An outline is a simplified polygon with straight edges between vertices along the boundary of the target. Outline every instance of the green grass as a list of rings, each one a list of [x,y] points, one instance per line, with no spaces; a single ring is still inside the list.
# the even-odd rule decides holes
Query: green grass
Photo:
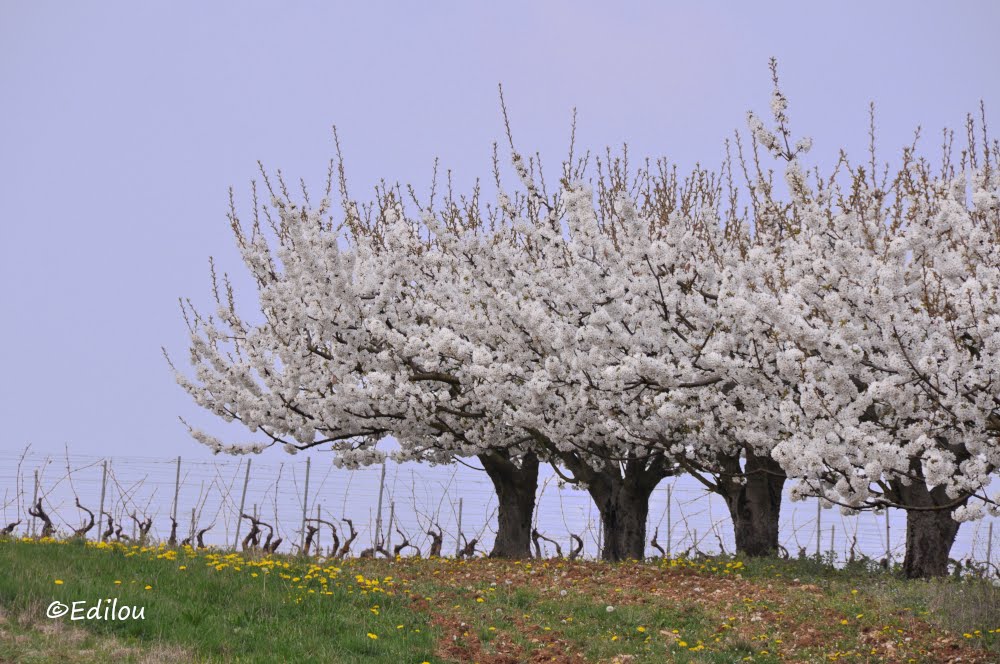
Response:
[[[147,554],[100,550],[78,544],[37,544],[14,541],[0,544],[0,602],[11,630],[26,632],[22,624],[78,626],[96,637],[108,637],[121,647],[143,649],[155,646],[180,649],[192,661],[297,662],[302,661],[418,663],[432,658],[434,635],[423,617],[408,609],[405,597],[362,590],[355,579],[340,574],[333,580],[326,574],[329,595],[317,591],[317,584],[302,584],[309,569],[306,564],[291,562],[288,568],[234,568],[231,564],[218,571],[203,558],[179,554],[176,560]],[[56,599],[68,605],[81,599],[91,604],[99,598],[118,598],[118,604],[145,607],[144,619],[122,621],[50,619],[43,617],[48,604]],[[24,661],[38,650],[38,638],[20,639],[0,639],[0,660]],[[48,661],[65,658],[52,653]]]
[[[283,557],[247,557],[223,552],[7,540],[0,543],[0,662],[208,661],[277,662],[492,662],[549,661],[721,663],[740,662],[881,662],[1000,661],[1000,589],[983,579],[910,581],[868,565],[836,570],[818,560],[736,559],[676,560],[613,564],[595,562],[420,559],[313,562]],[[121,604],[145,607],[145,620],[121,621],[52,619],[44,616],[50,602],[115,598]]]

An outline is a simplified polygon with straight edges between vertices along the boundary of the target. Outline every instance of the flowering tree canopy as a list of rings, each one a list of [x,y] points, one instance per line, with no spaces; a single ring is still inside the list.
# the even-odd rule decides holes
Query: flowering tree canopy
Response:
[[[789,476],[799,478],[792,495],[818,495],[847,511],[898,506],[908,512],[906,573],[912,576],[944,573],[959,521],[981,517],[985,507],[996,514],[999,494],[989,495],[987,487],[1000,464],[997,376],[992,347],[997,343],[1000,217],[997,143],[986,140],[984,116],[982,147],[977,145],[973,120],[968,121],[969,143],[956,165],[951,158],[951,135],[946,133],[939,173],[916,154],[915,143],[904,151],[900,168],[877,175],[873,128],[870,165],[855,166],[842,154],[833,176],[807,178],[796,151],[789,151],[784,100],[777,94],[775,105],[776,133],[751,120],[758,142],[784,161],[789,199],[779,205],[765,186],[763,203],[756,206],[755,221],[776,240],[762,245],[732,290],[756,305],[747,320],[758,336],[768,331],[776,342],[772,351],[779,378],[789,387],[770,408],[780,415],[780,436],[771,454]]]
[[[217,312],[205,317],[185,303],[195,375],[176,377],[201,407],[264,436],[264,443],[231,446],[195,429],[193,435],[216,451],[247,452],[280,442],[290,451],[329,444],[338,462],[352,467],[382,460],[378,440],[393,435],[400,443],[397,458],[442,463],[457,457],[478,457],[499,491],[501,533],[509,555],[526,555],[539,459],[590,492],[603,517],[606,558],[643,557],[649,494],[664,476],[687,471],[728,501],[740,550],[756,555],[775,551],[782,484],[794,478],[793,496],[816,495],[847,510],[907,508],[913,528],[913,573],[936,572],[960,522],[998,507],[986,488],[1000,464],[1000,304],[1000,148],[983,138],[980,148],[971,119],[969,147],[954,164],[948,135],[939,173],[908,147],[898,170],[877,175],[873,140],[871,164],[857,167],[843,153],[829,178],[804,170],[810,140],[793,141],[773,62],[772,129],[751,113],[749,153],[736,135],[737,170],[729,149],[719,175],[698,167],[683,179],[664,160],[629,169],[628,152],[590,162],[590,155],[564,162],[558,189],[549,195],[537,160],[525,160],[509,141],[519,190],[507,193],[494,158],[497,203],[482,205],[479,184],[470,195],[435,204],[435,184],[426,203],[399,187],[380,187],[373,204],[360,206],[349,198],[341,164],[331,165],[325,196],[317,206],[292,200],[279,172],[277,194],[265,174],[271,205],[255,205],[252,224],[230,215],[236,241],[258,289],[259,319],[240,317],[229,280],[212,277]],[[769,155],[781,162],[786,182],[780,188],[761,162]],[[916,533],[938,533],[937,553],[919,552]],[[341,197],[338,220],[329,212],[334,179]],[[733,170],[742,171],[745,188],[735,184]]]

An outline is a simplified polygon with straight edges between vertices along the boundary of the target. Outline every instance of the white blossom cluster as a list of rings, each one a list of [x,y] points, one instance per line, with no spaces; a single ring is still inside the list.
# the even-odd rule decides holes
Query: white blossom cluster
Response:
[[[989,496],[986,488],[1000,463],[998,436],[1000,309],[997,298],[1000,273],[1000,217],[995,206],[1000,190],[1000,173],[994,168],[967,169],[962,175],[932,179],[923,162],[913,161],[898,175],[896,196],[890,207],[879,190],[856,187],[839,207],[822,205],[815,194],[805,189],[795,196],[796,227],[780,246],[780,256],[769,256],[771,288],[759,287],[765,301],[763,317],[783,340],[777,367],[792,388],[780,405],[782,438],[771,453],[787,472],[846,508],[901,502],[902,488],[914,482],[942,488],[957,508],[956,521],[981,516],[981,504],[964,504],[969,496],[983,500],[995,512],[997,496]]]
[[[592,486],[600,472],[637,466],[653,480],[681,470],[740,480],[740,454],[770,455],[797,484],[794,495],[819,495],[847,510],[902,504],[906,485],[944,486],[959,519],[974,519],[997,506],[987,487],[1000,464],[1000,172],[988,153],[936,175],[909,152],[892,182],[875,185],[873,174],[845,163],[847,179],[808,177],[799,159],[812,147],[807,138],[787,147],[787,102],[778,92],[771,103],[778,131],[750,115],[751,139],[785,162],[786,201],[758,166],[745,192],[736,192],[731,180],[699,169],[683,180],[667,168],[641,170],[631,186],[622,167],[609,163],[595,186],[569,168],[558,192],[549,197],[517,153],[513,162],[524,192],[512,196],[500,190],[497,206],[484,214],[476,196],[409,213],[398,192],[384,191],[364,215],[345,195],[342,222],[332,221],[327,198],[316,208],[275,197],[248,229],[233,214],[233,227],[242,256],[258,287],[259,323],[239,316],[229,283],[212,278],[218,310],[205,317],[186,304],[193,373],[176,372],[178,381],[202,407],[227,420],[237,420],[265,442],[231,447],[198,430],[192,435],[215,451],[243,453],[277,443],[291,451],[327,444],[347,467],[379,462],[378,440],[390,435],[400,442],[399,458],[442,463],[499,449],[514,456],[531,451],[571,472],[573,480]]]

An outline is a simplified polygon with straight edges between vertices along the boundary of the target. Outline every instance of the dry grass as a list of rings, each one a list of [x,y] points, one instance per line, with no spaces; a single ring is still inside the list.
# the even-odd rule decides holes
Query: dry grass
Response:
[[[160,664],[198,661],[189,649],[167,644],[128,645],[114,635],[96,634],[81,627],[71,625],[63,621],[49,620],[43,617],[43,610],[40,606],[37,611],[27,611],[12,619],[0,609],[0,662],[24,664],[51,662],[70,664],[103,664],[109,662],[118,662],[138,664]]]

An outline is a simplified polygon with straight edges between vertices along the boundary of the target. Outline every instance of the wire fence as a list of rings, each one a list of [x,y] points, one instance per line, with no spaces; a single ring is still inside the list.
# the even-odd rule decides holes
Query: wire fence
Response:
[[[351,530],[356,529],[351,555],[381,546],[389,552],[401,545],[400,555],[428,554],[437,531],[443,536],[441,555],[456,555],[475,538],[475,553],[490,550],[495,534],[497,504],[493,487],[485,473],[463,465],[387,464],[355,470],[337,469],[326,455],[217,457],[204,458],[125,456],[106,457],[69,452],[43,453],[29,447],[21,451],[0,451],[1,528],[10,534],[41,535],[45,525],[36,508],[40,507],[59,536],[70,536],[87,524],[92,512],[96,523],[83,537],[138,541],[166,541],[175,527],[176,540],[238,550],[253,527],[244,513],[268,527],[283,552],[301,552],[309,539],[309,551],[333,554],[330,524],[337,526],[340,547]],[[900,563],[905,549],[905,516],[900,510],[844,516],[835,510],[821,509],[817,500],[793,502],[786,498],[782,506],[779,541],[790,557],[819,556],[834,564],[865,558]],[[646,555],[660,554],[648,541],[654,538],[668,556],[735,552],[732,524],[724,502],[688,476],[666,479],[651,496]],[[555,541],[565,553],[571,549],[571,534],[583,541],[582,557],[597,557],[602,539],[599,514],[588,494],[542,471],[533,526],[550,541],[539,541],[544,556],[556,554]],[[993,518],[962,524],[951,555],[968,568],[994,574]]]

